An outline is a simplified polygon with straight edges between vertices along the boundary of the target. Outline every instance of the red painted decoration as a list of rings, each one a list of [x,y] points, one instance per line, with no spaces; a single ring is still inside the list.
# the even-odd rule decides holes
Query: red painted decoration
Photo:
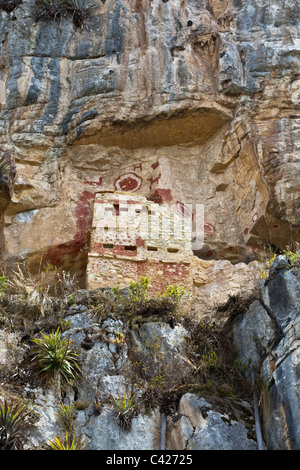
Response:
[[[159,166],[159,162],[156,162],[151,165],[152,169],[155,169]]]
[[[212,224],[208,223],[205,223],[202,227],[203,231],[208,234],[212,234],[215,233],[215,228]]]
[[[84,184],[87,184],[93,186],[101,186],[102,184],[103,179],[101,176],[98,181],[99,182],[90,181],[85,179],[84,182]]]
[[[183,216],[187,218],[193,218],[193,214],[192,213],[187,206],[186,206],[181,202],[177,201],[176,205],[178,213]]]
[[[156,189],[147,199],[154,202],[158,204],[162,204],[164,202],[168,202],[172,201],[172,194],[170,189],[164,189],[160,188],[162,189]]]
[[[127,173],[122,175],[115,181],[114,185],[116,190],[123,191],[135,192],[136,191],[141,187],[143,179],[134,173],[132,171],[131,173]]]

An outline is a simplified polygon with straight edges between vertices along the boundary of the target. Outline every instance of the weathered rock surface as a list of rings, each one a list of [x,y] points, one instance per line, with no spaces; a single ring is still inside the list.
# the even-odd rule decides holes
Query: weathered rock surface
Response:
[[[261,407],[264,436],[267,448],[284,450],[300,448],[300,430],[299,426],[300,420],[299,410],[300,406],[299,383],[300,366],[299,307],[299,291],[300,285],[299,268],[292,269],[285,258],[279,255],[272,265],[269,276],[261,284],[261,293],[262,303],[255,301],[244,315],[240,315],[235,321],[234,329],[237,347],[241,358],[246,364],[249,360],[261,383]]]
[[[195,214],[198,205],[204,205],[204,222],[194,227],[196,235],[204,233],[204,246],[194,246],[194,252],[200,259],[195,260],[195,309],[202,314],[212,313],[215,305],[242,291],[251,293],[255,285],[255,266],[251,261],[259,259],[261,245],[268,243],[279,249],[300,240],[300,181],[299,148],[300,114],[299,41],[300,13],[298,0],[230,0],[221,1],[171,0],[109,0],[101,2],[82,30],[75,29],[69,20],[35,23],[35,6],[32,0],[26,0],[10,14],[0,10],[0,150],[12,154],[16,174],[0,182],[0,267],[27,259],[36,271],[44,264],[59,266],[76,274],[84,288],[92,224],[92,208],[96,192],[120,190],[138,194],[190,217]],[[263,429],[266,446],[271,449],[299,449],[299,275],[287,269],[282,259],[277,261],[261,288],[262,301],[254,303],[243,318],[237,318],[236,331],[242,359],[250,359],[269,389],[269,402],[263,406]],[[108,334],[123,326],[112,319],[105,327],[106,341],[100,337],[101,327],[83,310],[72,315],[70,333],[84,356],[83,364],[90,381],[80,386],[77,399],[91,403],[97,391],[118,390],[128,383],[123,370],[129,361],[126,348],[118,352]],[[169,448],[255,448],[241,423],[234,423],[206,404],[205,418],[200,418],[198,398],[189,395],[181,398],[181,414],[167,440]],[[151,415],[139,415],[133,419],[132,430],[125,436],[111,420],[113,413],[107,405],[97,417],[90,405],[77,413],[76,426],[82,430],[92,448],[118,449],[124,442],[124,448],[157,448],[159,440],[159,413],[155,409]],[[38,389],[25,392],[34,397],[40,415],[38,429],[31,437],[35,445],[39,445],[58,430],[54,396]],[[182,352],[170,347],[174,331],[157,332],[166,343],[166,351],[172,355]],[[8,360],[7,344],[1,335],[1,363]]]
[[[133,417],[130,429],[125,431],[119,426],[117,414],[111,403],[104,398],[130,391],[134,385],[131,381],[133,365],[128,356],[128,347],[141,351],[148,349],[153,357],[149,360],[154,362],[159,360],[159,355],[172,372],[174,382],[179,384],[180,378],[191,366],[188,359],[184,354],[184,344],[187,332],[180,324],[172,328],[164,323],[146,323],[138,330],[132,331],[133,342],[126,342],[119,348],[111,341],[117,333],[123,332],[123,322],[109,317],[100,325],[83,305],[75,308],[71,307],[69,315],[64,320],[70,322],[70,326],[63,335],[74,341],[80,356],[80,362],[82,366],[82,377],[75,388],[69,387],[64,392],[63,399],[64,405],[76,404],[73,426],[76,435],[83,438],[89,450],[159,450],[162,416],[159,407],[153,403],[151,409],[143,409],[143,402],[140,403],[139,412]],[[255,450],[256,443],[252,436],[248,436],[249,429],[244,422],[235,420],[232,416],[216,411],[212,405],[195,394],[185,393],[167,420],[166,450],[203,450],[207,449],[224,450]],[[61,402],[54,389],[29,384],[23,387],[23,396],[35,413],[35,422],[28,434],[27,448],[40,448],[55,436],[64,435],[58,413]],[[1,360],[8,355],[8,341],[1,344]],[[251,404],[243,403],[248,415],[252,416]],[[137,397],[141,401],[141,392],[136,388]],[[143,367],[150,365],[143,361]],[[8,365],[5,359],[2,366]],[[99,407],[95,407],[97,398]]]
[[[267,2],[263,0],[239,1],[233,0],[205,2],[177,0],[134,1],[116,0],[101,2],[82,30],[76,30],[70,21],[34,23],[34,2],[26,0],[12,13],[0,12],[1,59],[0,70],[0,147],[14,155],[16,170],[12,192],[1,223],[2,252],[1,261],[7,264],[23,256],[39,266],[41,260],[85,274],[92,211],[91,207],[95,191],[119,189],[135,191],[153,200],[170,205],[182,211],[183,204],[194,211],[197,204],[204,204],[205,218],[203,226],[195,229],[205,233],[204,245],[194,251],[204,259],[226,259],[235,263],[254,259],[261,243],[269,242],[280,248],[299,239],[299,76],[299,4],[298,0]]]
[[[147,380],[159,387],[159,380],[165,380],[167,371],[180,389],[181,379],[189,374],[195,365],[191,364],[186,341],[190,333],[179,322],[172,326],[163,322],[146,322],[126,332],[126,340],[119,347],[115,341],[117,335],[125,332],[124,323],[113,315],[99,321],[89,306],[88,291],[79,291],[77,296],[86,302],[70,306],[64,320],[68,327],[63,336],[70,338],[78,350],[82,369],[82,377],[76,387],[66,389],[63,398],[65,404],[76,404],[74,427],[77,434],[84,437],[89,449],[124,450],[159,449],[162,417],[162,410],[153,401],[150,412],[140,403],[139,412],[134,415],[130,429],[125,431],[120,428],[114,408],[107,398],[131,390],[135,384],[138,399],[142,398],[143,380]],[[288,264],[286,258],[280,256],[273,262],[268,278],[261,282],[261,297],[233,319],[234,341],[242,363],[246,364],[249,376],[260,384],[260,419],[265,448],[269,450],[299,450],[300,399],[299,394],[300,323],[298,307],[299,271]],[[252,404],[242,401],[228,413],[217,406],[222,401],[212,402],[194,393],[185,392],[173,401],[167,419],[166,450],[254,450],[258,447],[255,438]],[[28,383],[23,389],[23,397],[29,401],[36,414],[35,426],[29,433],[30,445],[38,448],[49,439],[61,434],[62,430],[58,416],[60,400],[51,388],[47,389]],[[18,334],[0,333],[0,360],[3,370],[9,370],[9,376],[23,377],[26,383],[26,374],[21,363],[27,352]],[[271,303],[272,286],[278,290],[277,304]],[[134,372],[136,366],[144,368],[143,379]]]
[[[237,296],[241,294],[246,297],[250,296],[256,292],[259,284],[259,271],[262,270],[262,266],[259,262],[241,263],[233,264],[227,260],[214,260],[216,261],[201,260],[194,256],[193,265],[193,289],[191,289],[193,296],[192,308],[200,317],[208,314],[212,314],[217,306],[221,304],[225,304],[228,300],[229,296]]]
[[[173,427],[170,434],[170,439],[171,449],[198,450],[256,450],[256,442],[247,436],[247,430],[243,424],[237,421],[233,421],[227,416],[213,410],[211,405],[204,399],[188,393],[183,396],[180,402],[179,408],[180,418]]]

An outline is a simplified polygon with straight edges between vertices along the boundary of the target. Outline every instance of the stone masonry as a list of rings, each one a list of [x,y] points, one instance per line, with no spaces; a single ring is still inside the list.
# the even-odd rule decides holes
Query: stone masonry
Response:
[[[93,222],[91,238],[91,246],[88,258],[87,277],[87,284],[90,289],[107,286],[114,287],[125,287],[129,285],[131,279],[137,281],[140,276],[150,276],[152,289],[157,292],[163,290],[169,285],[192,286],[191,258],[194,256],[191,247],[192,221],[171,211],[169,207],[148,200],[140,195],[115,191],[116,192],[100,192],[95,195],[93,215]]]

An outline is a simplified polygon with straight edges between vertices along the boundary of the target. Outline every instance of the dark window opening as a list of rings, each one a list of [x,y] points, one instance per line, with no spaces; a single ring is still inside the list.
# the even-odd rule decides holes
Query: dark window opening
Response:
[[[148,251],[157,251],[158,250],[157,247],[153,247],[149,246],[147,248]]]
[[[103,244],[103,248],[110,249],[114,248],[114,245],[112,244]]]
[[[120,208],[119,204],[115,204],[113,205],[115,212],[115,214],[118,216],[120,212]]]
[[[168,248],[167,251],[171,253],[177,253],[179,250],[180,249],[174,248]]]
[[[136,251],[136,246],[124,246],[125,250],[132,251]]]

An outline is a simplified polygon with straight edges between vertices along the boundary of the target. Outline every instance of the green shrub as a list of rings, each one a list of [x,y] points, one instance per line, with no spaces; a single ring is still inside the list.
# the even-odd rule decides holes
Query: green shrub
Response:
[[[208,348],[205,348],[204,352],[201,355],[201,366],[203,367],[207,366],[208,367],[217,367],[218,363],[218,358],[215,350],[213,346],[212,345]]]
[[[169,285],[165,291],[166,292],[160,293],[159,292],[159,296],[163,298],[167,298],[171,300],[177,304],[181,301],[183,296],[186,289],[186,287],[182,288],[178,285],[176,284],[174,285]]]
[[[39,370],[39,374],[44,381],[53,381],[56,386],[58,395],[60,396],[61,384],[63,382],[68,384],[72,381],[77,379],[80,371],[80,368],[77,359],[78,355],[72,347],[72,340],[65,338],[61,338],[61,332],[59,326],[55,333],[51,333],[50,335],[42,334],[42,338],[32,340],[36,346],[33,351],[34,356],[33,359]]]
[[[289,263],[290,267],[290,269],[299,269],[300,265],[300,244],[298,243],[294,243],[293,246],[286,246],[286,249],[280,251],[280,255],[281,255],[285,256]],[[267,278],[269,273],[269,270],[272,265],[276,259],[278,255],[276,252],[272,257],[267,260],[266,264],[266,268],[261,270],[260,275],[261,280],[263,280]]]
[[[112,289],[116,297],[116,303],[115,310],[121,317],[123,316],[128,322],[131,329],[133,322],[136,318],[162,317],[166,318],[176,314],[179,305],[182,299],[185,289],[178,286],[179,285],[169,286],[163,293],[159,293],[156,297],[150,297],[149,289],[150,285],[150,276],[145,277],[141,276],[138,281],[131,280],[129,288],[127,292],[123,292],[118,288]]]
[[[25,405],[17,403],[10,403],[6,400],[2,401],[0,398],[0,450],[22,450],[26,438],[24,431],[29,427],[29,423],[28,419],[30,414]]]
[[[7,285],[7,276],[5,272],[4,271],[0,277],[0,299],[4,297]]]
[[[299,268],[300,266],[300,245],[297,243],[294,250],[292,247],[287,246],[285,250],[283,250],[282,254],[287,258],[291,266],[291,268]]]
[[[148,276],[145,277],[141,276],[139,280],[135,281],[131,280],[130,283],[130,288],[129,286],[131,299],[134,302],[139,302],[143,301],[148,300],[149,296],[149,291],[150,277]]]

